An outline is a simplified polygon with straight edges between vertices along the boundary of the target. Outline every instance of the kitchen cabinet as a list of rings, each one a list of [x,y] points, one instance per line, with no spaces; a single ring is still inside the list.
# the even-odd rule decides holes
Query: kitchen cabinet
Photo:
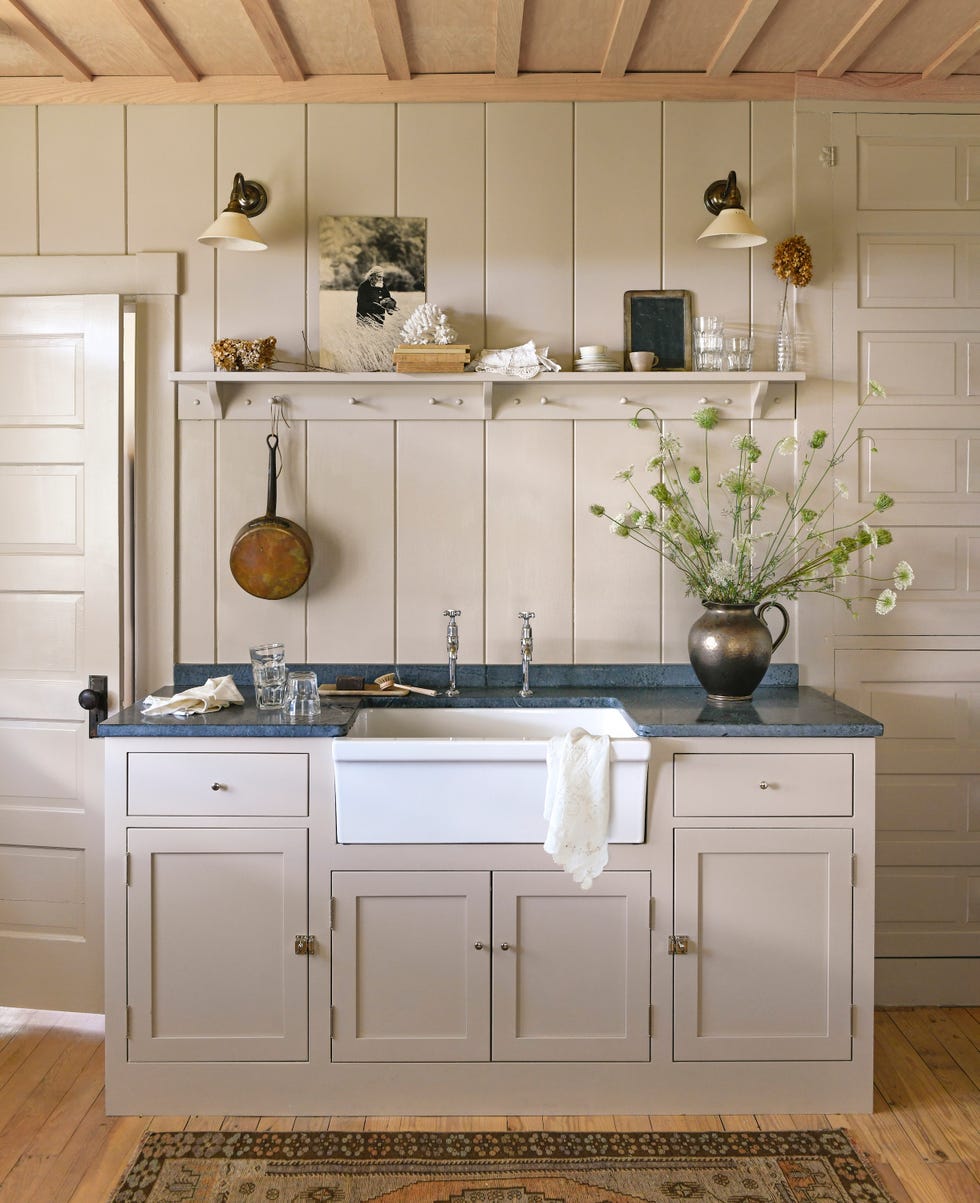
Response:
[[[606,872],[586,892],[562,872],[368,872],[334,872],[333,989],[334,1061],[596,1061],[649,1059],[650,881],[649,872]]]
[[[264,734],[190,736],[190,725],[106,739],[107,956],[106,1093],[108,1113],[289,1114],[639,1114],[862,1111],[871,1107],[873,1027],[874,740],[841,736],[650,736],[645,834],[641,842],[611,844],[607,868],[585,892],[535,843],[339,843],[331,738],[289,734],[258,713],[248,725]]]

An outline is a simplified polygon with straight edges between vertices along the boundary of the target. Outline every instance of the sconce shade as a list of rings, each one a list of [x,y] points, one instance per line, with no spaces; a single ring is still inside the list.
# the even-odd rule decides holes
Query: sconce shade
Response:
[[[246,181],[241,173],[236,173],[228,206],[197,239],[200,243],[219,249],[242,251],[258,251],[269,249],[248,219],[263,212],[267,205],[267,193],[261,185],[253,181]]]
[[[726,180],[718,180],[709,185],[704,194],[704,205],[716,217],[697,239],[717,249],[742,249],[764,244],[769,240],[750,219],[742,206],[740,193],[737,186],[736,173],[731,171]]]
[[[704,241],[706,245],[720,249],[734,249],[747,248],[764,244],[769,240],[751,220],[743,208],[728,208],[722,210],[699,236],[698,241]]]

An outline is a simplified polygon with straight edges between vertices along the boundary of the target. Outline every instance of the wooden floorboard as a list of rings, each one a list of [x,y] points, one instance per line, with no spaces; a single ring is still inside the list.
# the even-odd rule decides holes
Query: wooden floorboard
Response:
[[[280,1116],[196,1116],[107,1117],[104,1110],[102,1017],[0,1008],[0,1203],[106,1203],[147,1131],[209,1130],[244,1131],[332,1130],[343,1131],[439,1130],[443,1131],[524,1130],[713,1131],[845,1128],[899,1203],[980,1203],[980,1008],[891,1008],[876,1013],[875,1104],[871,1115],[782,1114],[642,1116],[448,1116],[444,1117]]]

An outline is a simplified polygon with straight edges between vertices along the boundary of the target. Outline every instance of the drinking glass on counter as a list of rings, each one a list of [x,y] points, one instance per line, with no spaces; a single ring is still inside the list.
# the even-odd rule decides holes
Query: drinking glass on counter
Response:
[[[693,319],[693,365],[695,371],[721,371],[723,366],[724,338],[723,319],[718,315],[699,315]]]
[[[312,718],[320,713],[321,707],[316,676],[314,671],[289,671],[286,683],[285,698],[283,705],[284,713],[291,718]]]
[[[257,708],[262,710],[281,709],[284,703],[287,674],[284,644],[273,642],[250,647],[250,655]]]

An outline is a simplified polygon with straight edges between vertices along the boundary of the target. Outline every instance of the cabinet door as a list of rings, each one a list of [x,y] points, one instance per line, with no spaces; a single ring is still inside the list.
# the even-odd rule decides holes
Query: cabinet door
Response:
[[[340,872],[332,874],[334,905],[332,980],[334,1012],[333,1060],[338,1061],[485,1061],[490,1056],[489,1027],[490,929],[488,873],[445,871],[421,872]]]
[[[585,892],[565,872],[494,872],[493,877],[493,1060],[570,1061],[649,1061],[650,951],[650,874],[646,872],[605,872]]]
[[[850,1022],[851,983],[851,831],[838,829],[680,829],[675,832],[675,934],[688,936],[688,953],[674,956],[674,1060],[848,1060],[851,1055]]]
[[[131,1020],[130,1061],[307,1060],[308,960],[294,953],[294,936],[307,933],[307,834],[305,830],[134,829],[129,832],[130,872],[128,928],[128,983]]]

